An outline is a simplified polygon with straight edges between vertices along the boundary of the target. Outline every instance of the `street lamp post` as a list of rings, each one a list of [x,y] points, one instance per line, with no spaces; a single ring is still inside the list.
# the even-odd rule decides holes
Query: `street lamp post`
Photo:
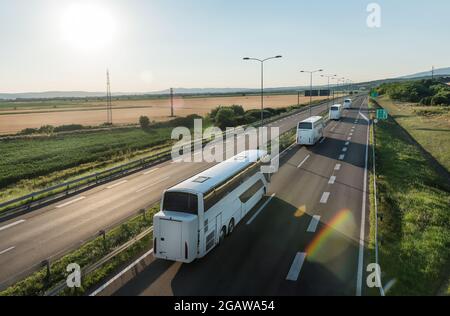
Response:
[[[337,77],[337,75],[322,75],[320,76],[328,79],[328,104],[330,109],[330,98],[331,94],[330,85],[330,79],[333,78]],[[334,100],[334,96],[333,94],[333,98]]]
[[[299,72],[304,73],[309,73],[310,75],[310,107],[309,105],[310,118],[312,115],[312,92],[313,78],[313,74],[317,72],[321,72],[324,70],[322,69],[318,69],[320,70],[310,71],[302,70]]]
[[[336,96],[335,98],[336,90],[338,89],[339,81],[339,77],[338,79],[337,75],[333,77],[332,76],[331,80],[336,80],[336,85],[333,89],[333,103],[335,103],[335,102]]]
[[[278,56],[270,57],[265,59],[261,59],[248,57],[243,58],[243,60],[250,61],[256,61],[260,62],[261,66],[261,128],[264,124],[264,62],[269,61],[267,60],[282,58],[282,56],[280,55],[276,55]]]

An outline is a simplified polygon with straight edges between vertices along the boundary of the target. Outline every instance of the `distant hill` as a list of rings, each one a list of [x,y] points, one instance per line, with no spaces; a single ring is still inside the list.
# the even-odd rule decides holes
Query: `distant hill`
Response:
[[[11,93],[0,93],[0,99],[12,100],[19,99],[42,99],[71,98],[104,97],[106,92],[67,91],[49,91],[47,92]],[[189,95],[190,94],[194,95],[198,94],[202,95],[215,94],[248,93],[256,93],[260,91],[259,89],[237,88],[174,88],[174,92],[177,94]],[[356,84],[354,88],[369,88],[384,82],[423,78],[431,76],[431,71],[428,71],[400,77],[387,79],[383,79],[369,82]],[[271,93],[291,92],[308,90],[310,87],[300,86],[294,86],[290,87],[266,88],[265,91]],[[121,92],[117,92],[113,93],[113,96],[131,96],[154,95],[166,95],[169,93],[169,89],[156,91],[145,93]],[[445,68],[435,69],[435,76],[450,76],[450,67]],[[314,89],[323,89],[327,86],[315,86]]]
[[[417,73],[415,74],[399,77],[402,79],[412,79],[424,77],[431,76],[431,69],[430,71]],[[450,67],[448,67],[446,68],[435,69],[434,71],[434,75],[437,76],[450,76]]]

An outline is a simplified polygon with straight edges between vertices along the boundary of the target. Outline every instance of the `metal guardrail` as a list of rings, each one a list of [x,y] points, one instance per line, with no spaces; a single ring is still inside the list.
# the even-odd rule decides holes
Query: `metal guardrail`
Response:
[[[138,242],[146,237],[152,233],[153,233],[153,227],[151,227],[141,232],[141,233],[122,245],[118,247],[98,261],[82,269],[81,274],[82,277],[85,277],[92,273],[101,267],[105,264],[110,260],[127,250]],[[59,294],[66,289],[66,280],[63,280],[54,287],[46,292],[44,296],[55,296]]]

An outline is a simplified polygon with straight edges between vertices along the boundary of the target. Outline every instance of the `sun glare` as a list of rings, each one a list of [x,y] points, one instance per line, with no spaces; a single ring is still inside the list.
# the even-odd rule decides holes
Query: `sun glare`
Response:
[[[62,14],[61,27],[62,38],[75,49],[86,51],[91,51],[98,50],[111,43],[114,37],[115,29],[115,22],[113,17],[109,11],[105,8],[94,4],[86,3],[82,4],[78,3],[68,7]]]

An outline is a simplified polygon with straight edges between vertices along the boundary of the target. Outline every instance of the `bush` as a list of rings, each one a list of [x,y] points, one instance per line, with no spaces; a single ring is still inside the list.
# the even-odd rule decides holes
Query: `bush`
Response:
[[[26,128],[19,132],[19,134],[24,135],[29,135],[38,133],[38,129],[34,128]]]
[[[42,134],[53,134],[54,130],[54,127],[51,125],[44,125],[39,128],[38,132]]]
[[[243,106],[239,105],[232,105],[231,108],[236,116],[243,116],[245,114],[245,110],[244,110]]]
[[[419,102],[424,105],[449,105],[450,101],[449,97],[450,91],[450,87],[435,80],[420,80],[418,81],[411,81],[396,83],[385,83],[379,86],[377,90],[380,95],[387,94],[391,99],[400,101],[417,103]]]
[[[223,130],[227,128],[228,127],[232,127],[236,126],[236,117],[234,111],[230,108],[222,107],[217,113],[215,117],[215,122],[216,126],[217,126]]]
[[[450,91],[446,91],[442,90],[432,98],[431,103],[433,105],[450,105]]]
[[[149,128],[150,124],[150,119],[146,116],[141,116],[139,119],[139,123],[142,129],[147,130]]]
[[[65,125],[59,126],[54,128],[54,132],[61,132],[76,131],[84,129],[84,126],[79,124],[73,124],[69,125]]]

